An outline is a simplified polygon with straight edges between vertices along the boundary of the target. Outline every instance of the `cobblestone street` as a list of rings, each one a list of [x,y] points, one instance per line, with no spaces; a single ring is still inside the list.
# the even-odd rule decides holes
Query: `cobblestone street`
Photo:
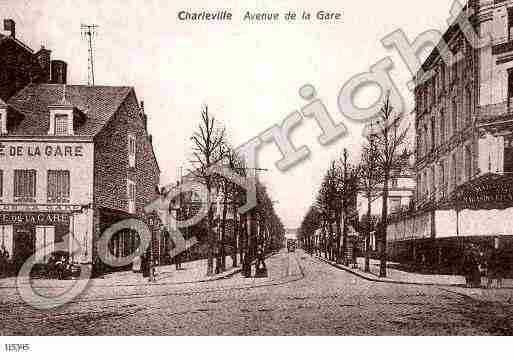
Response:
[[[26,306],[13,288],[0,289],[1,335],[314,335],[412,335],[427,334],[438,335],[513,334],[513,322],[511,301],[513,290],[489,291],[451,287],[404,285],[370,282],[333,267],[300,251],[293,253],[282,252],[268,259],[269,279],[247,279],[238,274],[226,279],[211,282],[188,284],[171,284],[99,286],[95,281],[77,300],[58,310],[39,311]]]

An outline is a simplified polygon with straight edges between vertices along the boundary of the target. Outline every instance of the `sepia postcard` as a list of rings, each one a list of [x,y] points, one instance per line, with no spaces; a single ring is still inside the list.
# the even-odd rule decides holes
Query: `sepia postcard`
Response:
[[[0,0],[0,356],[54,355],[63,341],[39,342],[38,337],[84,336],[62,352],[98,355],[90,337],[271,337],[508,336],[513,334],[513,0],[352,1],[260,0],[250,1],[78,0]],[[152,355],[134,342],[139,349],[125,348],[127,356]],[[296,356],[320,355],[299,351]]]

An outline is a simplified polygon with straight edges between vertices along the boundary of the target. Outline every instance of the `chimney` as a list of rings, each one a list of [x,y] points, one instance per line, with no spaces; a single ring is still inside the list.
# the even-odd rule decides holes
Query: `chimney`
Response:
[[[50,58],[51,54],[51,50],[46,49],[43,45],[41,48],[35,55],[43,73],[43,77],[41,81],[42,82],[46,83],[50,82],[51,63]]]
[[[67,82],[67,63],[61,60],[52,60],[51,63],[51,80],[50,82],[54,84],[61,84],[65,85]]]
[[[16,34],[15,29],[15,21],[11,19],[4,19],[4,31],[10,31],[10,36],[13,38],[15,38]]]

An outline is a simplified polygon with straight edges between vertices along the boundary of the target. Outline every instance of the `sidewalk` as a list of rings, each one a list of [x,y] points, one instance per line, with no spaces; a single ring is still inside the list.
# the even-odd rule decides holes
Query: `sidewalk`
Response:
[[[231,257],[227,257],[226,262],[227,271],[210,277],[206,277],[207,263],[207,259],[183,263],[182,270],[176,270],[175,265],[161,266],[156,268],[156,281],[150,283],[147,278],[143,278],[141,273],[134,273],[131,271],[127,271],[111,273],[99,278],[95,278],[90,280],[92,286],[106,287],[125,286],[160,285],[174,285],[206,282],[218,280],[233,276],[241,271],[240,262],[239,267],[233,268]],[[71,286],[74,280],[38,279],[32,279],[33,287],[46,288],[66,288]],[[11,288],[16,288],[16,277],[0,278],[0,289]],[[28,278],[23,280],[28,282]]]
[[[364,279],[376,282],[392,283],[397,284],[427,285],[450,286],[456,286],[460,287],[465,286],[465,280],[464,276],[456,275],[429,275],[402,271],[388,267],[387,270],[387,278],[379,278],[379,260],[370,259],[370,267],[371,273],[367,273],[363,271],[364,267],[364,258],[357,258],[357,268],[353,268],[353,266],[344,266],[320,257],[316,257],[333,266],[351,273]],[[513,281],[509,279],[504,279],[504,288],[513,288]],[[394,265],[394,263],[389,262],[388,265]]]

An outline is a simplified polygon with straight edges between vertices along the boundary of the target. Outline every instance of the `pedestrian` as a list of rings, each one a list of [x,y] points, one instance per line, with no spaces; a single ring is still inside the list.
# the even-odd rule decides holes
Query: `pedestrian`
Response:
[[[255,273],[255,277],[267,277],[267,267],[266,269],[264,250],[262,245],[257,246],[257,259]]]
[[[493,248],[488,260],[487,283],[487,288],[493,288],[495,283],[495,288],[501,288],[502,286],[503,270],[502,265],[503,265],[500,254],[499,250]]]

